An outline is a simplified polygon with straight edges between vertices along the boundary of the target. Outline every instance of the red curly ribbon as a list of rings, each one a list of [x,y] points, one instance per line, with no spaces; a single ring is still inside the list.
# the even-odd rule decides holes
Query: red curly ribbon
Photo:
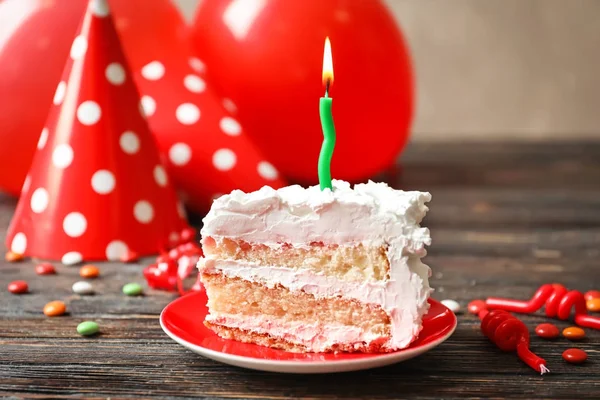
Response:
[[[565,320],[569,319],[572,310],[574,310],[574,320],[577,325],[595,329],[600,329],[600,318],[588,315],[584,296],[581,292],[574,290],[569,291],[563,286],[559,284],[545,284],[539,288],[529,301],[524,301],[491,297],[486,300],[486,304],[489,309],[531,314],[539,310],[545,305],[545,312],[546,316]]]
[[[485,310],[478,314],[481,320],[481,329],[484,334],[503,351],[516,351],[519,358],[536,371],[543,374],[549,371],[546,365],[546,361],[530,351],[529,346],[530,341],[528,329],[523,322],[506,311],[498,310],[489,311]]]

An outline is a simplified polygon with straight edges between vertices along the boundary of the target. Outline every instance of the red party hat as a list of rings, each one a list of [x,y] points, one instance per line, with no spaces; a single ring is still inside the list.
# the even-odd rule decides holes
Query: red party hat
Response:
[[[202,212],[208,209],[213,198],[236,189],[252,191],[267,185],[277,188],[287,184],[246,134],[236,118],[236,109],[232,101],[219,96],[206,74],[204,63],[194,55],[189,37],[189,31],[175,9],[161,2],[149,6],[146,0],[129,0],[114,3],[118,32],[129,39],[123,43],[134,72],[151,129],[157,141],[161,153],[165,155],[169,173],[182,197],[192,209]],[[140,23],[133,25],[120,15],[131,15],[134,9]]]
[[[184,211],[178,202],[141,109],[140,98],[114,26],[107,0],[91,0],[71,49],[62,80],[58,85],[46,125],[41,134],[35,156],[7,236],[7,246],[15,253],[41,258],[62,260],[67,265],[85,260],[124,260],[129,252],[144,255],[156,253],[178,237],[178,232],[186,226]]]

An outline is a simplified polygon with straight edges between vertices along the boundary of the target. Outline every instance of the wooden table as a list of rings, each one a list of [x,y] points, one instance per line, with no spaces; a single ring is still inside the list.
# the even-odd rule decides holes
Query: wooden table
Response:
[[[102,278],[94,282],[98,295],[87,297],[72,294],[70,287],[78,278],[78,268],[58,266],[58,276],[35,276],[32,261],[11,265],[0,260],[0,395],[20,397],[85,398],[233,398],[278,399],[288,397],[319,398],[412,398],[433,399],[462,397],[600,399],[600,332],[588,331],[585,341],[573,344],[564,339],[545,341],[534,336],[531,347],[547,360],[552,373],[541,377],[520,362],[514,354],[502,354],[480,334],[477,318],[462,313],[456,333],[444,344],[415,360],[375,370],[331,375],[287,375],[244,370],[220,364],[191,353],[168,338],[159,327],[158,314],[175,295],[150,290],[143,298],[127,298],[120,291],[123,284],[132,281],[142,282],[141,265],[101,264]],[[600,143],[516,144],[461,145],[457,144],[412,145],[403,157],[403,170],[384,177],[398,187],[428,190],[434,195],[430,213],[425,222],[431,228],[434,242],[426,259],[433,269],[432,283],[436,299],[453,298],[465,306],[470,300],[493,295],[528,298],[541,283],[558,282],[579,290],[600,289]],[[583,366],[573,366],[561,361],[562,350],[574,346],[587,350],[590,360]],[[58,298],[67,302],[70,316],[47,319],[41,313],[44,303]],[[103,333],[96,338],[78,337],[75,327],[81,320],[98,320]],[[16,201],[0,196],[0,238],[2,242]],[[8,282],[22,278],[30,283],[31,294],[18,296],[6,292]],[[523,317],[530,329],[547,319],[538,317]],[[568,326],[567,322],[556,322],[560,328]]]

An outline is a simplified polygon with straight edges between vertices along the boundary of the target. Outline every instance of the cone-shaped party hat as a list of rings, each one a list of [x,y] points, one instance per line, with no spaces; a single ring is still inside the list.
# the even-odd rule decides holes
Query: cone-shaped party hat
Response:
[[[277,188],[287,184],[275,168],[254,144],[237,119],[235,103],[219,95],[218,89],[212,85],[203,62],[194,55],[187,30],[177,10],[163,2],[154,2],[149,6],[147,0],[128,0],[114,2],[118,33],[129,39],[123,43],[142,96],[142,103],[147,114],[149,124],[178,191],[189,206],[199,212],[207,211],[213,198],[236,189],[252,191],[267,185]],[[138,23],[132,25],[124,16],[136,13]]]
[[[143,255],[155,253],[177,239],[178,234],[186,225],[183,208],[178,202],[141,109],[140,98],[114,26],[107,0],[91,0],[77,35],[73,42],[62,79],[57,88],[46,126],[40,136],[37,150],[7,236],[7,245],[12,252],[38,258],[62,260],[66,265],[84,260],[121,259],[128,253]]]

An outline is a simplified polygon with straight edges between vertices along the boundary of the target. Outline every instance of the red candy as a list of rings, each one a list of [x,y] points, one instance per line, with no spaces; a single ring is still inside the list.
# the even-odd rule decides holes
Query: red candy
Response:
[[[50,263],[41,263],[35,266],[35,270],[36,274],[41,275],[46,275],[55,274],[56,272],[55,267]]]
[[[600,299],[600,291],[596,290],[589,290],[591,291],[587,291],[584,295],[585,300],[587,301],[595,299]]]
[[[468,311],[472,314],[478,315],[481,311],[483,311],[487,309],[487,307],[486,303],[482,300],[472,300],[468,305]]]
[[[550,323],[545,323],[537,326],[535,329],[536,334],[540,337],[546,339],[554,339],[558,337],[559,337],[560,333],[559,329],[554,325]]]
[[[572,348],[565,350],[562,355],[563,359],[568,362],[574,364],[579,364],[584,362],[587,358],[587,354],[585,351],[575,348]]]
[[[18,280],[20,281],[15,281],[11,282],[8,286],[8,291],[14,294],[22,294],[27,292],[28,290],[28,285],[26,281]]]

